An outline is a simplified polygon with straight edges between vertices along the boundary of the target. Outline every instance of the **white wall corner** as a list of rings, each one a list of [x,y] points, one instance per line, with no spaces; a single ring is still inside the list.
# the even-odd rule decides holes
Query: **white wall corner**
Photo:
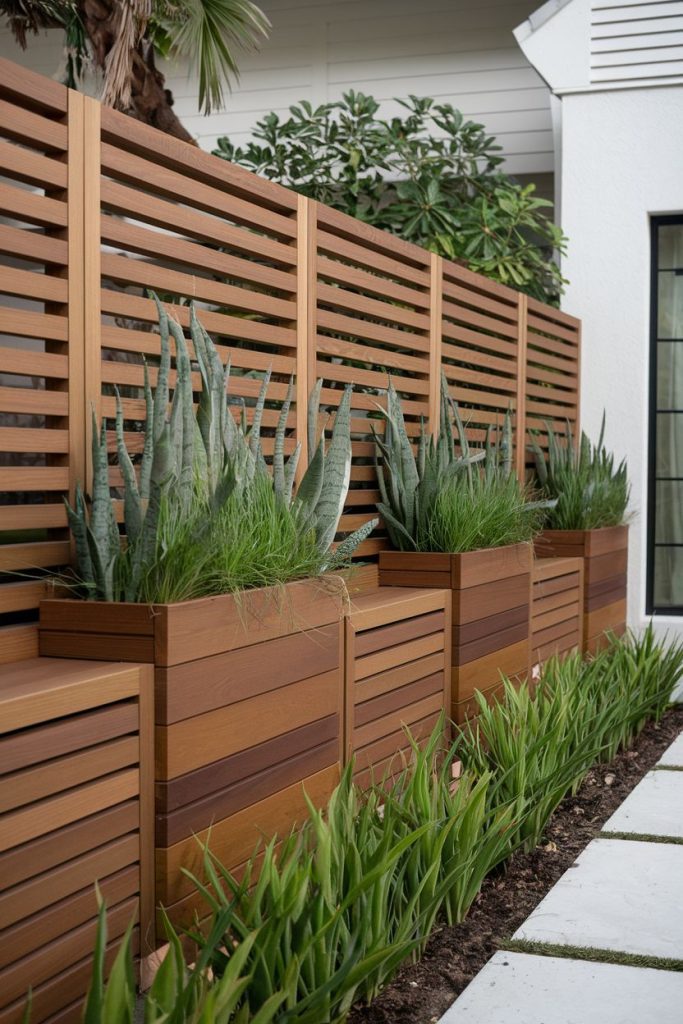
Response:
[[[591,21],[591,0],[550,0],[513,31],[516,40],[528,60],[557,96],[567,91],[590,87]]]

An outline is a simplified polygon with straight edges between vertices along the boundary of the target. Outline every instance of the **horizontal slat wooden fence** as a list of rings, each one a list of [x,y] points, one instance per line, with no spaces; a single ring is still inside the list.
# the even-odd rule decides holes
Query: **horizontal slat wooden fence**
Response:
[[[580,323],[574,318],[179,141],[8,62],[0,61],[0,600],[0,664],[36,654],[35,611],[43,585],[33,577],[69,562],[70,548],[62,499],[80,481],[89,481],[91,413],[112,418],[115,385],[121,393],[129,448],[140,450],[145,411],[141,388],[144,355],[154,381],[158,342],[155,307],[145,291],[152,287],[185,325],[189,300],[196,300],[202,320],[233,369],[230,394],[252,405],[265,372],[273,374],[264,421],[266,449],[291,377],[296,387],[286,447],[306,446],[306,398],[318,375],[323,378],[322,409],[334,410],[346,384],[353,383],[353,469],[342,530],[351,530],[372,516],[377,498],[371,428],[383,429],[378,411],[389,374],[403,397],[410,434],[417,435],[421,419],[436,428],[441,370],[459,404],[471,439],[476,442],[511,409],[514,419],[516,469],[525,473],[527,431],[551,417],[578,430]],[[371,558],[387,544],[381,525],[359,552]],[[120,480],[112,466],[111,484]]]

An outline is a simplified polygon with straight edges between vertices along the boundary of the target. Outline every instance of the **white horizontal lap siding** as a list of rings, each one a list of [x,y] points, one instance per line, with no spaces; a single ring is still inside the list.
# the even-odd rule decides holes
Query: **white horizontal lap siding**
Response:
[[[176,101],[175,110],[203,148],[212,149],[221,135],[227,135],[239,146],[248,142],[255,122],[270,111],[287,118],[290,105],[306,99],[315,105],[338,99],[351,89],[372,95],[381,102],[381,116],[390,117],[401,112],[393,97],[428,96],[460,108],[467,117],[482,122],[502,146],[509,173],[529,174],[553,171],[553,148],[548,89],[520,52],[511,29],[538,6],[538,0],[424,0],[417,8],[413,0],[260,0],[272,24],[270,38],[257,53],[240,56],[241,79],[226,100],[225,109],[205,118],[197,113],[195,79],[175,64],[164,68]]]
[[[591,81],[595,84],[612,84],[616,86],[631,84],[669,84],[683,80],[683,0],[653,0],[649,2],[630,0],[593,0],[591,20]]]

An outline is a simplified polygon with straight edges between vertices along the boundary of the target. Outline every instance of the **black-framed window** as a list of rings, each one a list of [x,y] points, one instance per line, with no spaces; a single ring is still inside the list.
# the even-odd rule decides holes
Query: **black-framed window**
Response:
[[[651,364],[648,523],[648,554],[647,611],[652,614],[683,615],[683,215],[652,217],[651,266]]]

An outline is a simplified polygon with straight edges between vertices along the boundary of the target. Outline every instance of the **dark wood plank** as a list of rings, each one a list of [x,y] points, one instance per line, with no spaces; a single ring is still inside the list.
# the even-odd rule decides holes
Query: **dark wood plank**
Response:
[[[460,666],[484,657],[491,653],[528,638],[529,629],[528,614],[528,609],[526,618],[520,622],[497,632],[494,632],[465,644],[454,645],[452,651],[452,664]]]
[[[42,630],[39,633],[39,652],[41,657],[68,658],[81,658],[89,660],[136,662],[150,663],[154,661],[154,642],[152,637],[127,634],[118,635]]]
[[[332,739],[295,755],[237,782],[226,788],[168,814],[158,814],[156,818],[156,848],[168,847],[209,827],[216,821],[220,821],[279,791],[331,765],[338,763],[339,755],[339,742],[336,734]]]
[[[155,614],[152,606],[144,604],[132,604],[120,602],[97,602],[56,599],[45,599],[40,602],[40,630],[66,632],[93,633],[97,635],[128,635],[153,636]]]
[[[225,789],[285,760],[337,737],[339,730],[339,717],[334,714],[307,724],[169,781],[158,780],[155,784],[157,814],[171,813],[216,791]]]
[[[452,629],[453,646],[461,646],[500,632],[510,627],[528,622],[529,612],[528,602],[517,607],[511,608],[493,615],[482,618],[466,624],[454,625]]]

